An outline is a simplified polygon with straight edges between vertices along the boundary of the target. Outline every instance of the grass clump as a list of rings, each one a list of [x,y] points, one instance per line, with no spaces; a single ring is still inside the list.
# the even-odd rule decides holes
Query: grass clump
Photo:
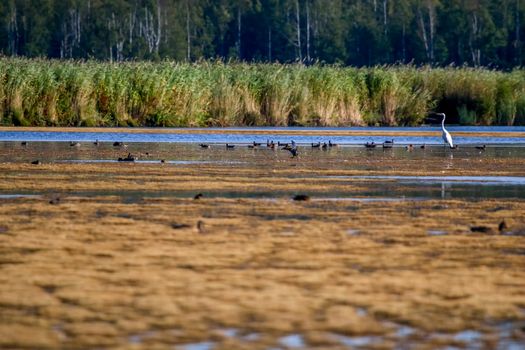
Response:
[[[382,66],[367,68],[313,65],[308,67],[301,65],[228,63],[220,62],[179,63],[167,61],[157,63],[147,62],[107,63],[91,61],[63,61],[16,58],[0,58],[0,124],[5,125],[42,126],[165,126],[169,127],[228,126],[281,126],[420,125],[428,113],[434,110],[446,112],[448,122],[472,125],[516,125],[525,123],[525,73],[521,70],[503,72],[479,68],[437,68],[405,66]]]

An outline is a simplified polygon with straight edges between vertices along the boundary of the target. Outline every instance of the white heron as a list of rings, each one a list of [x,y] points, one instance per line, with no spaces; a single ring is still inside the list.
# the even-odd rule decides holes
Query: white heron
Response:
[[[438,113],[438,115],[440,115],[443,117],[442,122],[442,138],[447,145],[447,142],[451,149],[454,148],[453,142],[452,138],[450,134],[445,128],[445,120],[446,116],[445,113]]]

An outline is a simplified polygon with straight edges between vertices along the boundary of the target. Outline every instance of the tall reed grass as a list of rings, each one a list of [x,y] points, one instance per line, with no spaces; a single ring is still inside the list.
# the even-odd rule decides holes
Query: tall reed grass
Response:
[[[525,124],[525,70],[505,72],[479,68],[437,68],[406,66],[383,66],[368,68],[358,68],[316,65],[308,67],[297,65],[202,62],[193,64],[169,62],[152,63],[148,62],[106,63],[90,61],[63,61],[16,58],[0,58],[0,125],[45,126],[168,126],[172,127],[199,126],[279,126],[420,125],[431,110],[447,112],[449,122],[472,125],[510,125]]]

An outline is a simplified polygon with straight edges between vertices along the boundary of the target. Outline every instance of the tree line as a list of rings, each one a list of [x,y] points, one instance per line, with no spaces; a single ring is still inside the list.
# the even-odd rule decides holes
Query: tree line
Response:
[[[361,66],[415,63],[413,64],[488,66],[501,69],[522,66],[524,57],[523,32],[524,5],[522,0],[215,0],[5,0],[0,3],[0,54],[10,56],[44,57],[67,59],[92,59],[116,61],[170,59],[189,62],[214,59],[254,62],[285,62],[322,63]]]

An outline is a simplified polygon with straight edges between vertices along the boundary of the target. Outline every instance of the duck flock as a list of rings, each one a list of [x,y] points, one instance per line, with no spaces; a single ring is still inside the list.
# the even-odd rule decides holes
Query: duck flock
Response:
[[[199,143],[198,146],[203,149],[223,147],[227,150],[244,147],[250,149],[257,149],[264,148],[272,150],[282,150],[290,152],[292,158],[297,158],[299,155],[299,146],[293,139],[290,143],[276,142],[268,139],[265,144],[254,141],[248,144],[233,144],[231,143],[219,144]],[[395,148],[395,143],[394,138],[381,143],[377,143],[373,141],[367,142],[361,146],[367,149],[381,148],[385,150]],[[301,145],[301,147],[309,147],[313,149],[328,150],[340,145],[329,140],[326,142],[320,142]],[[124,157],[118,157],[117,162],[134,162],[139,160],[139,156],[129,153]],[[410,144],[403,146],[407,151],[412,151],[416,146],[421,149],[427,149],[427,144],[415,145]],[[128,148],[126,143],[119,141],[115,141],[111,145],[116,148]],[[77,148],[81,147],[81,143],[72,141],[68,144],[72,147]],[[474,148],[481,151],[486,151],[486,145],[476,145]],[[41,160],[35,160],[30,163],[36,165],[42,164]],[[92,143],[97,147],[102,144],[98,139]],[[26,141],[22,141],[21,146],[26,147],[30,144]],[[451,149],[458,149],[457,144],[451,147]],[[148,156],[149,152],[145,152],[144,155]],[[166,161],[162,159],[160,162],[165,163]]]

